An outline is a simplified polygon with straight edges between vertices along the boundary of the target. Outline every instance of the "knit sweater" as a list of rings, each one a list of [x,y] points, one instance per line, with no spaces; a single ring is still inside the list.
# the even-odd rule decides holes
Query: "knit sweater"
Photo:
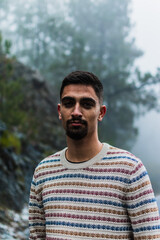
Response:
[[[43,240],[100,240],[106,239],[110,240],[115,239],[131,240],[132,239],[139,240],[160,239],[160,229],[159,214],[156,202],[152,188],[146,169],[140,160],[130,153],[124,150],[116,148],[104,143],[101,152],[91,159],[85,162],[79,163],[70,163],[65,157],[66,148],[59,152],[42,160],[35,170],[31,187],[29,209],[29,217],[30,239]]]

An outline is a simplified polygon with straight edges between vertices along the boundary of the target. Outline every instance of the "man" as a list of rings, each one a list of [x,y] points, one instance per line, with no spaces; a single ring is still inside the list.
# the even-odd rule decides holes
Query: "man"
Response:
[[[160,227],[158,209],[150,181],[145,168],[140,160],[127,151],[116,148],[106,143],[100,143],[98,136],[98,121],[102,121],[106,111],[106,107],[102,103],[103,86],[97,77],[92,73],[80,71],[76,71],[65,77],[62,83],[60,94],[60,104],[58,104],[58,114],[61,121],[66,132],[67,147],[59,152],[42,160],[36,169],[33,178],[31,189],[29,209],[30,233],[30,239],[45,240],[82,240],[121,239],[125,240],[132,239],[140,240],[145,239],[160,239]]]

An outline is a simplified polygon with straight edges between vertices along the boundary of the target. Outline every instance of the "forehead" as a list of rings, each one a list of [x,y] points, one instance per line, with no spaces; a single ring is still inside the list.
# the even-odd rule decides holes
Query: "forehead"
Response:
[[[67,96],[75,98],[83,98],[87,97],[88,99],[88,97],[93,98],[97,103],[98,99],[98,98],[95,92],[95,91],[92,86],[85,85],[79,84],[72,84],[65,86],[63,90],[61,98],[63,98]]]

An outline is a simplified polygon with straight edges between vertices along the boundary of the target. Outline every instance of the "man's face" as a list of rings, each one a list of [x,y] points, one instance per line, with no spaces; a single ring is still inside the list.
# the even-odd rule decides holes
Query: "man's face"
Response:
[[[66,131],[67,136],[75,140],[80,140],[87,136],[89,137],[95,135],[96,137],[97,133],[97,124],[98,120],[101,121],[105,113],[105,106],[100,106],[99,100],[94,90],[91,86],[88,86],[80,84],[73,84],[66,86],[63,91],[61,98],[61,104],[58,104],[59,119],[63,120],[62,121],[63,126]]]

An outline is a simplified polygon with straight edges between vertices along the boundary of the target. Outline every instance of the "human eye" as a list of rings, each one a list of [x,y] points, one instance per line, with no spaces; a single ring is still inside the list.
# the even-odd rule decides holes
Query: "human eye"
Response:
[[[63,99],[62,102],[63,106],[66,108],[70,108],[74,106],[74,100],[70,98],[65,98],[67,99]]]
[[[95,106],[95,101],[91,99],[83,99],[81,102],[82,107],[84,107],[86,109],[90,109]]]
[[[63,104],[66,108],[70,108],[74,105],[73,102],[66,102]]]

